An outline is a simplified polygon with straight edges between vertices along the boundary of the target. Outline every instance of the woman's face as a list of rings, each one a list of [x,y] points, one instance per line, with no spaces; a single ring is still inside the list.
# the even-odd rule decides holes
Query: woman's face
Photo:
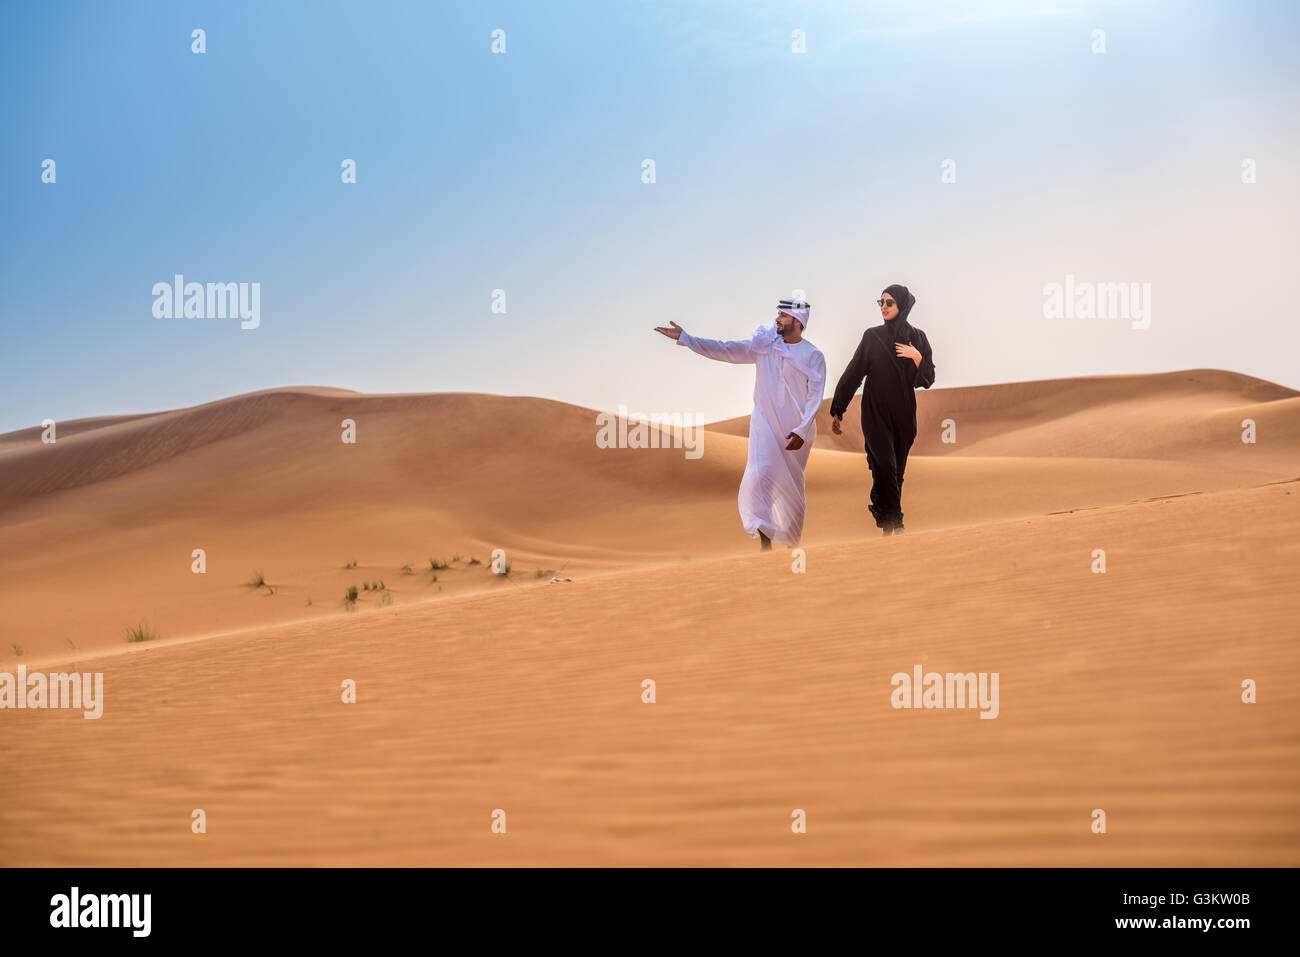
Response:
[[[884,303],[880,306],[881,310],[882,320],[889,320],[898,316],[898,308],[896,303],[892,294],[888,293],[882,293],[881,299]]]

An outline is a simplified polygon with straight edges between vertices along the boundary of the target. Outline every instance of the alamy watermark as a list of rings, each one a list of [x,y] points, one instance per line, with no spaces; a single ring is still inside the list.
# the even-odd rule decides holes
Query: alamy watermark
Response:
[[[56,894],[51,899],[50,926],[54,928],[128,928],[136,938],[148,937],[151,932],[151,894],[83,894],[78,886],[72,886],[69,894]]]
[[[999,713],[999,673],[923,673],[922,665],[915,664],[911,675],[901,672],[894,674],[891,679],[891,704],[896,709],[918,708],[935,709],[980,708],[980,719],[995,719]]]
[[[602,412],[596,415],[597,432],[596,445],[600,448],[684,448],[686,459],[699,459],[703,453],[702,413],[655,413],[629,412],[625,405],[618,405],[618,413]]]
[[[26,665],[19,665],[16,674],[0,671],[0,709],[60,709],[75,708],[84,709],[84,719],[99,719],[103,712],[103,673],[49,673],[34,672],[29,675]]]
[[[159,282],[153,285],[151,294],[155,297],[152,309],[154,318],[211,318],[216,319],[239,318],[241,329],[257,329],[260,324],[260,282],[244,282],[210,283],[185,282],[183,275],[175,274],[171,283]]]
[[[1064,283],[1053,282],[1045,284],[1042,288],[1044,298],[1043,315],[1049,319],[1129,319],[1133,329],[1148,329],[1151,323],[1151,283],[1076,281],[1073,274],[1067,274]]]

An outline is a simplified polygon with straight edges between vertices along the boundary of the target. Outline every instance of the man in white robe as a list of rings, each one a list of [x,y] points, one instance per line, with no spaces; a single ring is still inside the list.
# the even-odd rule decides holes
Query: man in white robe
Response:
[[[815,416],[821,404],[826,382],[826,365],[822,353],[802,336],[809,319],[810,305],[800,300],[781,300],[774,324],[760,327],[751,339],[734,341],[709,340],[690,335],[675,322],[655,330],[707,358],[734,363],[752,363],[757,366],[753,410],[751,414],[747,466],[739,489],[738,504],[745,532],[760,539],[762,550],[770,550],[772,541],[791,546],[799,544],[805,516],[805,492],[804,471],[816,434]]]

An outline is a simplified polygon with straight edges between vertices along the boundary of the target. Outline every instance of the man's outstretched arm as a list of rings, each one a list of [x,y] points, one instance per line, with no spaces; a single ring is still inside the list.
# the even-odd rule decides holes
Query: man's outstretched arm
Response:
[[[675,322],[670,321],[670,327],[655,327],[655,331],[676,340],[678,344],[689,348],[693,351],[708,358],[734,363],[754,363],[756,359],[752,349],[752,340],[734,341],[723,341],[698,338],[690,335]]]

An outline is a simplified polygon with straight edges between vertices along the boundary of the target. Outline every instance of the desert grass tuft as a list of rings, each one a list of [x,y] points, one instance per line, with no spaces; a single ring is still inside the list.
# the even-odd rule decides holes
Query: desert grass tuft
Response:
[[[260,588],[266,584],[262,571],[254,571],[249,581],[249,585],[255,588]]]
[[[158,633],[142,623],[135,626],[126,628],[125,631],[125,640],[130,643],[142,642],[155,640],[159,637]]]

